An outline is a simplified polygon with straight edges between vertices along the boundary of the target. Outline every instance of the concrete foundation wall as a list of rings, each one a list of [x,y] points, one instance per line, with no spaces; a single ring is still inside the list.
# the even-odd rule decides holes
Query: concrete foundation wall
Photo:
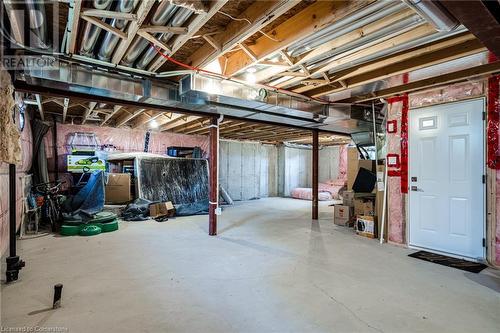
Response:
[[[311,187],[312,168],[312,151],[309,149],[303,149],[279,146],[279,174],[278,178],[279,188],[279,196],[290,196],[290,191],[297,187]],[[334,146],[332,147],[323,147],[319,152],[319,181],[323,182],[330,179],[336,179],[339,173],[339,162],[340,158],[339,147]]]
[[[255,198],[277,196],[277,147],[272,145],[264,145],[259,143],[230,141],[220,141],[219,178],[220,184],[226,189],[233,200],[249,200]]]

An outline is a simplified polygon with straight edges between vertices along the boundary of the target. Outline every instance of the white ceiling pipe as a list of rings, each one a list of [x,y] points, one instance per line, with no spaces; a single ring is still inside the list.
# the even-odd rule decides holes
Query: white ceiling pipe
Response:
[[[114,50],[117,44],[120,39],[117,35],[112,33],[108,31],[105,35],[98,54],[98,59],[105,61],[109,61]],[[125,13],[130,13],[134,9],[138,2],[138,0],[122,0],[119,2],[118,9],[119,11]],[[126,26],[127,26],[128,20],[113,19],[110,25],[118,29],[123,31]]]
[[[93,56],[93,51],[100,33],[102,29],[94,25],[87,21],[84,28],[84,32],[82,40],[83,41],[80,48],[80,54],[91,57]],[[104,9],[109,9],[113,1],[111,0],[93,0],[93,6],[97,9],[103,10]]]
[[[460,24],[449,12],[438,3],[426,0],[403,0],[404,3],[414,10],[420,15],[429,23],[439,31],[451,31],[457,28]]]
[[[193,13],[190,9],[184,8],[180,8],[176,13],[169,24],[169,26],[174,27],[181,27],[189,18]],[[150,45],[148,49],[144,54],[138,61],[136,67],[140,69],[146,68],[151,61],[158,55],[156,48]],[[162,33],[155,36],[165,44],[175,35],[170,33]]]
[[[149,44],[147,40],[139,36],[136,36],[129,47],[127,52],[120,63],[125,66],[132,67],[133,64],[141,54],[145,50]],[[177,6],[173,5],[168,1],[162,1],[156,10],[155,14],[151,20],[150,24],[156,26],[163,26],[170,20],[177,10]]]

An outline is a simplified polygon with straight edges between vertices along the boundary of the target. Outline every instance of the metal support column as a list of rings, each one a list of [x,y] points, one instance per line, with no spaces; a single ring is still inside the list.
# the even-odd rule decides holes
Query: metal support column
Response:
[[[313,137],[312,138],[312,219],[317,220],[319,215],[318,210],[318,188],[319,166],[319,132],[316,128],[312,133]]]
[[[7,265],[6,270],[6,282],[10,282],[14,281],[18,279],[19,270],[23,268],[25,265],[24,261],[20,260],[19,256],[17,256],[16,249],[16,228],[17,230],[16,219],[17,212],[16,205],[16,168],[15,164],[9,164],[9,257],[6,258]]]
[[[217,224],[218,202],[218,154],[219,140],[218,117],[214,115],[211,119],[209,134],[210,143],[209,141],[209,236],[217,235]]]

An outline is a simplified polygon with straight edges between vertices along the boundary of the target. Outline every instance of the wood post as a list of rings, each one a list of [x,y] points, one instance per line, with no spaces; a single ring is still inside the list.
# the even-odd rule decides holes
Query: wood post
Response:
[[[218,116],[212,116],[210,121],[209,134],[209,205],[209,235],[213,236],[217,234],[217,216],[216,211],[218,207],[218,148],[219,144],[218,129]]]
[[[319,166],[319,131],[315,128],[312,133],[312,192],[312,219],[317,221],[318,217],[318,188]]]

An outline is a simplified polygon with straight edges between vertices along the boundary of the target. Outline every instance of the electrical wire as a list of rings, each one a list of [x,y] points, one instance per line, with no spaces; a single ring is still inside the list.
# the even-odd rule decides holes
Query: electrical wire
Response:
[[[236,18],[232,16],[231,15],[221,11],[218,12],[230,18],[235,21],[245,21],[249,24],[252,25],[253,23],[249,20],[246,18]],[[263,31],[261,30],[257,30],[266,37],[276,42],[281,42],[282,40],[277,39],[269,35]]]

